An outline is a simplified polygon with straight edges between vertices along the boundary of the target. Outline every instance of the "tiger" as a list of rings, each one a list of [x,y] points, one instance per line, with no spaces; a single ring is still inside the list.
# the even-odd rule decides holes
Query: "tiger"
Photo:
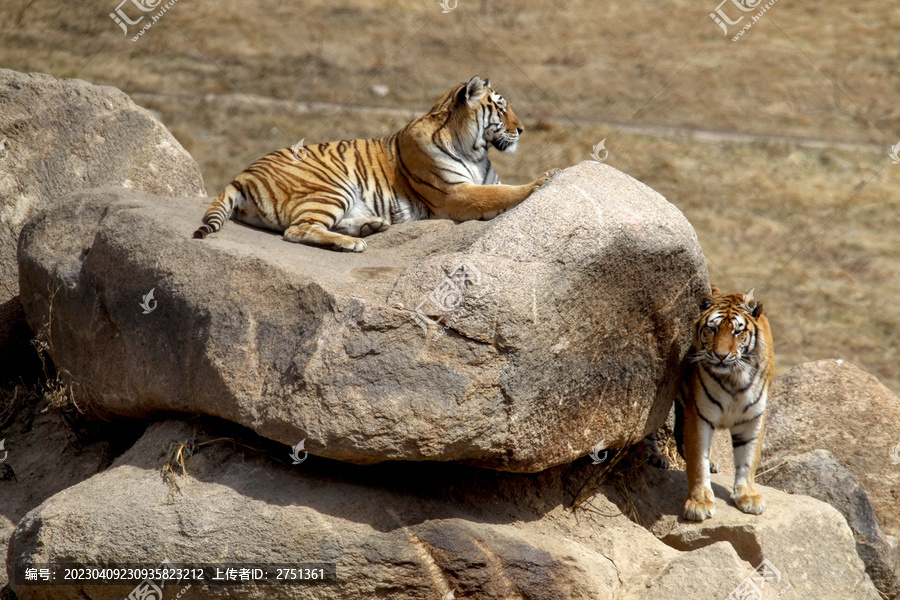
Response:
[[[525,128],[505,98],[492,89],[489,80],[476,77],[452,87],[428,112],[389,137],[324,143],[300,149],[296,147],[277,150],[259,159],[224,188],[205,213],[202,224],[192,236],[201,239],[220,229],[228,218],[283,233],[284,240],[343,251],[362,252],[368,247],[363,237],[386,230],[391,224],[433,218],[448,218],[458,222],[490,218],[521,203],[560,170],[549,171],[533,182],[520,186],[502,185],[487,155],[491,146],[502,152],[513,152]]]
[[[684,519],[702,521],[715,515],[715,502],[710,483],[710,446],[714,430],[728,428],[731,434],[735,472],[732,500],[741,512],[759,515],[765,511],[765,500],[755,489],[755,476],[762,448],[767,396],[774,374],[774,359],[771,329],[762,304],[754,296],[755,289],[746,294],[734,293],[724,295],[713,285],[711,293],[700,301],[701,313],[695,324],[692,348],[683,372],[676,404],[675,435],[678,452],[685,461],[689,489],[683,512]]]

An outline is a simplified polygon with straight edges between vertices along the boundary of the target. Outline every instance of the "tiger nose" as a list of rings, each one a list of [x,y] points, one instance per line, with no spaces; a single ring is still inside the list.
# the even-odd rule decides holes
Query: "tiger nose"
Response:
[[[524,126],[522,125],[516,127],[517,134],[521,135],[522,134],[524,130]]]
[[[730,354],[730,352],[723,353],[717,352],[715,352],[715,356],[721,361],[724,361]]]

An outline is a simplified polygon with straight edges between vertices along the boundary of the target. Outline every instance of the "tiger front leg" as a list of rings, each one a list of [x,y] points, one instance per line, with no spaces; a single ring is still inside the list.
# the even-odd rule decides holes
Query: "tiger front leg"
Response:
[[[519,186],[499,185],[456,184],[448,195],[444,205],[436,210],[435,216],[441,218],[449,218],[459,222],[478,219],[491,218],[500,212],[517,206],[530,196],[540,186],[561,170],[557,169],[546,173],[535,182]]]
[[[695,407],[687,406],[684,417],[684,454],[688,483],[688,497],[684,505],[683,516],[687,520],[702,521],[715,515],[715,500],[710,481],[710,474],[709,453],[713,432],[713,427],[698,415]]]
[[[735,469],[735,479],[732,497],[738,509],[749,514],[761,514],[765,509],[765,500],[755,489],[755,474],[760,459],[764,424],[764,413],[756,418],[731,430]]]

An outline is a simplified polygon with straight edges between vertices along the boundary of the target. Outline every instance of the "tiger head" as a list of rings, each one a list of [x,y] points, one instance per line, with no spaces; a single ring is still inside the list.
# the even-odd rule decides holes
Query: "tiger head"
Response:
[[[472,149],[477,151],[486,150],[488,143],[501,151],[508,152],[514,151],[524,126],[505,99],[491,88],[489,80],[483,80],[476,76],[466,83],[459,84],[446,95],[451,115],[461,133],[465,146],[471,145]]]
[[[711,372],[723,374],[738,370],[745,370],[751,366],[760,346],[759,319],[763,317],[763,305],[754,298],[754,289],[746,294],[735,293],[723,295],[713,286],[711,295],[704,298],[700,303],[701,315],[696,324],[692,361],[704,364]]]

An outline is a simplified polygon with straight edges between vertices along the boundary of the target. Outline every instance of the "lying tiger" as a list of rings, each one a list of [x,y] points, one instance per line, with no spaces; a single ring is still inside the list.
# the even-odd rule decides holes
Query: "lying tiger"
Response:
[[[207,211],[194,237],[199,239],[219,230],[228,218],[282,232],[285,240],[345,251],[363,252],[366,248],[365,236],[386,230],[391,224],[431,218],[448,218],[457,221],[490,218],[519,204],[558,171],[548,172],[534,182],[519,186],[502,185],[487,156],[490,145],[504,152],[514,151],[524,127],[504,98],[492,90],[489,81],[476,77],[449,90],[428,112],[387,138],[333,142],[308,147],[301,158],[290,148],[274,151],[251,165],[224,189]]]
[[[696,323],[692,354],[681,387],[676,408],[675,435],[679,454],[685,459],[689,490],[683,513],[685,519],[699,521],[712,517],[715,512],[714,496],[710,484],[710,446],[714,429],[729,428],[731,434],[735,468],[735,478],[732,498],[738,509],[746,513],[761,514],[765,509],[764,499],[756,490],[754,480],[761,452],[767,395],[774,373],[773,343],[770,328],[761,303],[756,300],[753,293],[723,295],[713,286],[711,295],[701,302],[701,315]]]

